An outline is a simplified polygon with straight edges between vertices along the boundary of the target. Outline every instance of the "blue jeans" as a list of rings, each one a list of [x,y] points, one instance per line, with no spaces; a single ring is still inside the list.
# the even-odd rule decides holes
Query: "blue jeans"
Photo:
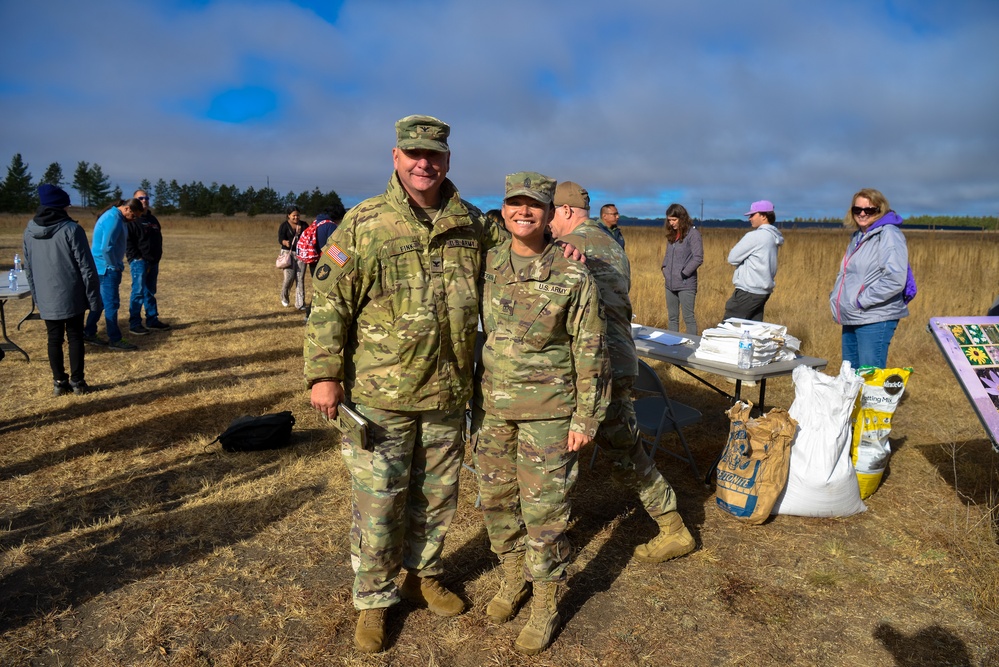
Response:
[[[156,322],[158,318],[158,314],[155,296],[158,274],[158,262],[150,262],[140,259],[136,259],[129,262],[131,277],[131,287],[129,307],[129,328],[135,328],[142,325],[142,309],[145,308],[147,323]]]
[[[100,291],[102,300],[104,304],[103,310],[91,310],[88,315],[83,335],[90,337],[97,336],[97,325],[102,312],[104,313],[108,338],[111,343],[121,340],[122,334],[117,322],[118,312],[120,306],[119,289],[123,273],[113,268],[108,268],[104,274],[100,276]]]
[[[887,364],[887,356],[890,343],[899,321],[897,319],[863,325],[843,325],[842,330],[842,352],[843,360],[849,361],[853,368],[857,369],[863,366],[869,366],[884,369]]]

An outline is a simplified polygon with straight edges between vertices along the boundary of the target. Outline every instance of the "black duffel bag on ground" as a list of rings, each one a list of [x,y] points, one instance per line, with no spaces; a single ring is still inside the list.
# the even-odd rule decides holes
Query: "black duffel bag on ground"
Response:
[[[295,419],[290,411],[284,411],[279,413],[269,414],[256,417],[247,415],[233,420],[225,431],[220,434],[211,444],[217,441],[221,443],[223,450],[230,452],[255,451],[284,448],[289,445],[292,428],[295,423]]]

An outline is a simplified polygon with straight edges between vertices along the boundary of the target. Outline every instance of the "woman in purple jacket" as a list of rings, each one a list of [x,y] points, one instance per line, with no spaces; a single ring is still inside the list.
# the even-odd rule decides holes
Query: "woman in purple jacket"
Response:
[[[693,225],[687,210],[681,204],[673,203],[667,208],[665,229],[667,241],[667,248],[662,264],[669,325],[671,331],[679,331],[679,315],[682,307],[685,332],[696,335],[698,331],[695,316],[695,301],[697,286],[697,270],[703,262],[703,246],[700,233]]]
[[[883,194],[877,190],[866,188],[856,193],[844,219],[844,226],[854,231],[842,261],[830,298],[830,305],[833,317],[842,327],[842,357],[856,369],[862,366],[886,368],[888,348],[899,320],[908,315],[907,303],[915,296],[915,282],[909,268],[906,240],[901,230],[902,219],[892,210]]]

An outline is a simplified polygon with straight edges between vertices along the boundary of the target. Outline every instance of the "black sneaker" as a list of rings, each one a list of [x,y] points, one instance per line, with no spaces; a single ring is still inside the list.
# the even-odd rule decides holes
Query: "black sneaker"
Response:
[[[153,330],[166,331],[171,329],[170,325],[165,323],[158,320],[153,321],[147,321],[146,326],[147,330]]]
[[[72,392],[72,389],[68,381],[62,380],[64,381],[54,381],[53,396],[60,396],[68,394]]]
[[[140,324],[134,327],[130,327],[129,331],[133,334],[138,335],[146,335],[150,333],[150,330]]]
[[[79,382],[72,382],[71,380],[69,384],[71,389],[74,394],[87,394],[91,392],[91,389],[84,379]]]
[[[108,347],[111,349],[121,351],[134,351],[138,350],[138,347],[131,343],[123,339],[108,343]]]
[[[93,345],[105,347],[109,344],[107,340],[102,338],[99,335],[89,336],[84,335],[84,343]]]

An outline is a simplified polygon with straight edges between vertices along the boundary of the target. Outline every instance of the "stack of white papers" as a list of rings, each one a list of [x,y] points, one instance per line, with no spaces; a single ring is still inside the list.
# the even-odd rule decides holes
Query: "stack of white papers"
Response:
[[[638,324],[631,323],[633,338],[647,340],[664,345],[675,345],[691,343],[690,339],[670,334],[652,327],[646,327]]]
[[[796,357],[800,348],[800,340],[788,334],[784,326],[770,323],[730,318],[715,327],[703,331],[700,343],[694,353],[694,357],[701,359],[721,362],[736,365],[738,361],[738,346],[744,330],[748,330],[753,340],[753,366],[762,366],[775,361],[791,360]]]

